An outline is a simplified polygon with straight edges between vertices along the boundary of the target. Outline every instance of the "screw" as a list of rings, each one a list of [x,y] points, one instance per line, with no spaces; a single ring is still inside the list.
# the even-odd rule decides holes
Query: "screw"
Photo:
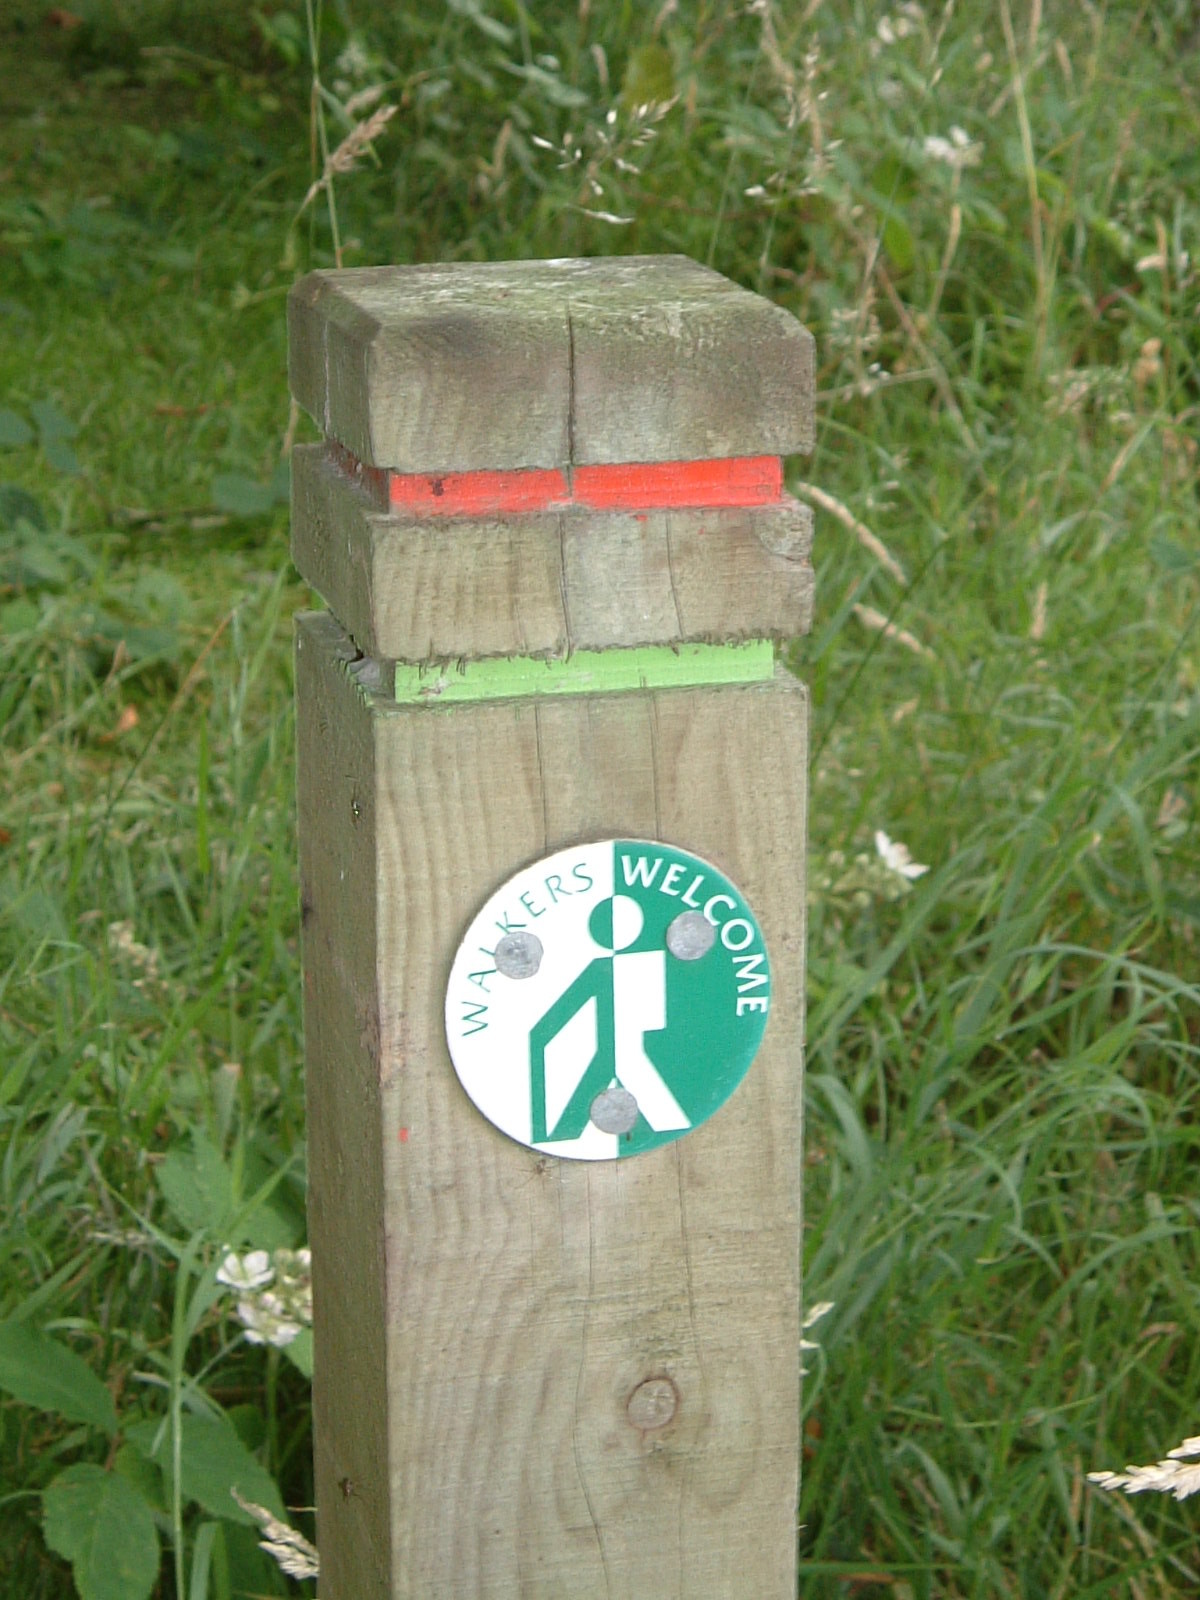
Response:
[[[716,936],[716,927],[702,913],[695,911],[681,912],[667,927],[666,942],[669,950],[677,959],[692,961],[702,958],[713,946]]]
[[[627,1090],[619,1086],[612,1086],[595,1097],[590,1109],[590,1121],[601,1131],[611,1134],[625,1134],[633,1128],[639,1116],[639,1109],[635,1097]]]
[[[504,935],[495,948],[494,958],[498,972],[507,977],[520,980],[531,977],[537,973],[543,956],[543,947],[540,941],[534,934],[527,932],[514,932]]]

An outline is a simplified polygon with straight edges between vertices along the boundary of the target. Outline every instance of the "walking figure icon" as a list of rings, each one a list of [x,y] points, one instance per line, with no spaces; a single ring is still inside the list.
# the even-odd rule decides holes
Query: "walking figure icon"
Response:
[[[537,1021],[530,1035],[533,1142],[541,1144],[577,1139],[585,1130],[597,1097],[616,1085],[632,1095],[638,1114],[655,1133],[688,1129],[692,1124],[646,1051],[646,1036],[667,1029],[666,951],[661,948],[633,949],[645,928],[641,906],[629,895],[615,894],[596,905],[588,921],[588,933],[600,952]]]

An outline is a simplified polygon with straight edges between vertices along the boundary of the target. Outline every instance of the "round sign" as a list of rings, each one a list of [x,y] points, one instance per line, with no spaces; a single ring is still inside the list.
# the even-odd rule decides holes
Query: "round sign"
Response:
[[[770,969],[760,928],[740,892],[710,863],[673,847],[644,841],[607,840],[566,849],[522,870],[491,896],[469,927],[453,963],[445,1004],[450,1057],[466,1092],[484,1116],[510,1137],[537,1151],[575,1159],[597,1160],[632,1155],[672,1141],[713,1115],[741,1082],[761,1042],[770,1004]]]

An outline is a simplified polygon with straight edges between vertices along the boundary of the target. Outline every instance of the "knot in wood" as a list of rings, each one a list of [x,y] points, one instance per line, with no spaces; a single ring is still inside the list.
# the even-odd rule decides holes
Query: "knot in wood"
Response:
[[[679,1402],[679,1394],[674,1382],[667,1376],[656,1376],[643,1381],[632,1392],[627,1402],[627,1415],[632,1425],[642,1433],[663,1427],[674,1418]]]

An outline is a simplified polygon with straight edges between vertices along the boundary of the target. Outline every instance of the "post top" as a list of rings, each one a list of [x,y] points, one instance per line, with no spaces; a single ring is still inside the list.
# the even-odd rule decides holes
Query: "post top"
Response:
[[[293,287],[289,300],[289,368],[292,392],[327,434],[371,467],[427,473],[691,460],[804,452],[812,447],[814,366],[812,337],[789,313],[684,256],[394,266],[310,273]]]

